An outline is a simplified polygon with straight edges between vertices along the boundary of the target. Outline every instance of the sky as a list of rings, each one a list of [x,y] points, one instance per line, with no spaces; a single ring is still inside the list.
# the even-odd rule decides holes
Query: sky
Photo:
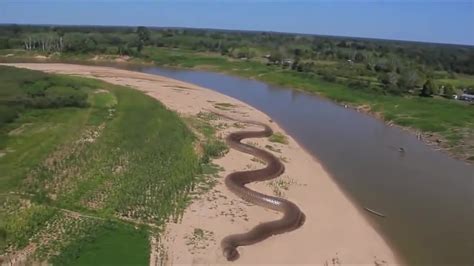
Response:
[[[310,0],[303,1],[293,0],[185,0],[65,0],[0,0],[0,23],[36,24],[91,25],[113,25],[208,28],[288,32],[327,35],[360,37],[474,45],[474,0],[446,0],[442,1],[424,0]]]

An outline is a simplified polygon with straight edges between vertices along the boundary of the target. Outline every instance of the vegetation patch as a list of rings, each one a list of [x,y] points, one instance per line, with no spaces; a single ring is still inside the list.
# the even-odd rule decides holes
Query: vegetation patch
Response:
[[[279,132],[275,132],[277,133],[273,133],[268,139],[269,141],[284,144],[288,144],[288,141],[287,136]]]
[[[204,250],[209,246],[209,242],[214,241],[215,241],[214,233],[210,231],[204,229],[198,228],[194,228],[192,234],[188,235],[185,236],[186,241],[186,245],[188,246],[189,251],[193,254],[197,253]]]
[[[279,153],[281,153],[281,149],[275,148],[274,146],[270,145],[265,145],[265,149],[266,148],[271,151]]]
[[[285,191],[288,191],[292,185],[296,184],[296,181],[290,178],[291,177],[287,176],[287,175],[273,180],[268,183],[268,185],[272,190],[273,194],[278,197],[285,197]]]
[[[107,222],[94,227],[90,233],[79,241],[77,241],[65,247],[60,251],[60,255],[52,258],[51,262],[56,265],[148,265],[150,249],[147,230],[123,223]]]
[[[20,249],[24,248],[29,242],[41,229],[56,213],[55,209],[40,205],[30,203],[26,201],[17,199],[6,199],[0,209],[1,214],[5,216],[0,221],[0,251],[5,252],[7,248],[11,250]]]
[[[219,127],[221,124],[213,125],[212,122],[217,120],[218,116],[215,114],[208,112],[201,112],[195,117],[189,117],[186,119],[187,123],[197,134],[201,136],[199,142],[200,142],[201,158],[202,162],[206,164],[210,163],[211,159],[221,157],[225,155],[229,150],[226,144],[221,140],[216,137],[216,131],[215,127]]]
[[[15,111],[15,119],[3,119],[4,123],[0,127],[3,155],[0,159],[0,255],[8,258],[17,251],[27,247],[29,261],[47,261],[54,264],[80,265],[101,264],[147,264],[149,252],[148,231],[159,227],[169,219],[178,219],[192,196],[191,191],[197,187],[211,186],[212,179],[204,177],[213,175],[220,170],[211,163],[210,159],[223,155],[228,148],[214,136],[215,131],[209,123],[212,114],[202,114],[195,124],[202,139],[174,113],[166,109],[162,104],[140,92],[94,80],[80,78],[49,75],[33,71],[2,67],[0,74],[0,100],[0,104],[6,112]],[[49,102],[49,96],[54,95],[50,105],[27,104],[23,101],[17,101],[18,105],[12,105],[10,99],[44,97],[40,102]],[[67,100],[63,105],[62,93],[75,99],[71,91],[85,96],[80,104],[71,105]],[[202,154],[195,151],[196,142],[202,145]]]
[[[192,192],[193,199],[199,198],[199,196],[213,188],[219,177],[218,173],[224,169],[213,163],[212,164],[212,159],[220,158],[228,152],[229,148],[225,143],[216,136],[216,128],[218,128],[221,123],[217,123],[218,117],[216,114],[208,112],[200,112],[196,117],[187,117],[185,120],[188,126],[195,132],[198,137],[197,146],[199,156],[200,154],[201,170],[201,175],[199,175],[197,185]]]

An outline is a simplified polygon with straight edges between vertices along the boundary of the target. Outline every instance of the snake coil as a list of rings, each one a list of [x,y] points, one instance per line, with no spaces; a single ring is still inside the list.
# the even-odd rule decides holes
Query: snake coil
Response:
[[[305,216],[295,204],[287,200],[280,198],[263,194],[249,189],[245,185],[252,182],[270,180],[276,178],[284,172],[284,166],[279,159],[269,152],[241,142],[241,140],[248,138],[270,137],[273,133],[272,129],[266,124],[254,121],[239,121],[245,123],[264,127],[262,131],[240,131],[229,134],[226,139],[227,144],[232,148],[241,152],[252,155],[266,162],[266,167],[261,169],[245,171],[234,172],[225,177],[225,183],[228,189],[241,198],[248,202],[283,213],[283,217],[277,220],[259,224],[249,231],[245,233],[229,235],[221,240],[221,246],[223,253],[227,260],[232,261],[239,258],[238,246],[242,246],[251,245],[264,240],[273,235],[284,233],[294,230],[301,226],[304,222]]]

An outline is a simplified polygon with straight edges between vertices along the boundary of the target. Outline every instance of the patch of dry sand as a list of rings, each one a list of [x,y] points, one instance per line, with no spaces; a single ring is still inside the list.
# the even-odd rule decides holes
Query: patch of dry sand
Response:
[[[306,215],[306,223],[296,231],[272,237],[258,244],[239,248],[241,259],[231,264],[323,264],[327,265],[348,264],[366,264],[379,265],[399,263],[394,252],[363,215],[362,207],[354,205],[317,161],[298,144],[292,137],[288,136],[288,144],[271,143],[266,139],[252,139],[247,141],[272,151],[285,162],[286,172],[275,181],[250,184],[251,188],[267,194],[281,195],[297,204]],[[152,251],[150,264],[229,264],[222,255],[219,244],[221,239],[228,234],[244,232],[261,222],[278,218],[279,214],[245,202],[227,190],[223,183],[223,177],[233,171],[262,167],[262,164],[249,155],[232,150],[228,154],[214,162],[225,169],[214,188],[202,195],[187,208],[180,223],[169,223],[161,239],[152,239]],[[13,66],[55,73],[93,77],[115,84],[128,86],[144,92],[162,102],[169,108],[183,115],[195,115],[202,111],[213,110],[236,117],[243,117],[267,123],[277,132],[285,132],[277,124],[273,123],[267,115],[244,103],[232,98],[210,90],[186,83],[158,76],[105,67],[87,66],[64,64],[8,64]],[[233,127],[234,121],[219,120],[227,125],[217,133],[223,136],[231,131],[241,129]],[[228,103],[234,105],[227,110],[216,109],[214,103]]]

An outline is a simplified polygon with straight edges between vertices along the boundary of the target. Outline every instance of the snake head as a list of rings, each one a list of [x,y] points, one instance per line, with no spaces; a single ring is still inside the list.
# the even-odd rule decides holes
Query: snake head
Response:
[[[235,247],[228,247],[223,249],[223,252],[224,258],[225,256],[228,261],[234,261],[238,259],[239,257],[239,253]]]

